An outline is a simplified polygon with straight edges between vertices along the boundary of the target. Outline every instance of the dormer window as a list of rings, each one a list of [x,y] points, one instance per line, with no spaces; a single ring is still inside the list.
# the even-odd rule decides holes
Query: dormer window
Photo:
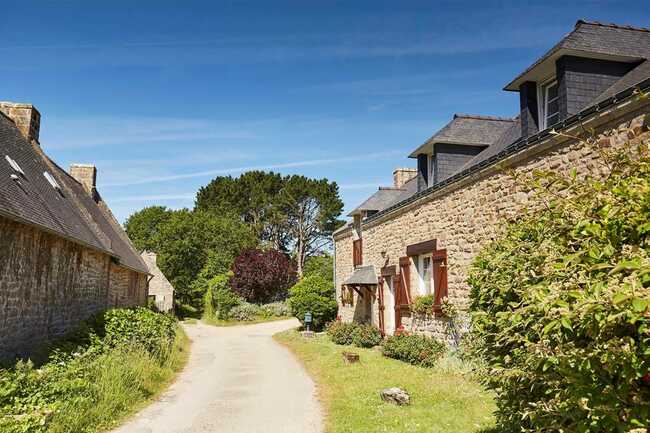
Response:
[[[559,110],[558,87],[558,82],[554,79],[545,83],[541,87],[541,94],[539,100],[541,101],[540,108],[541,130],[545,129],[559,122]]]

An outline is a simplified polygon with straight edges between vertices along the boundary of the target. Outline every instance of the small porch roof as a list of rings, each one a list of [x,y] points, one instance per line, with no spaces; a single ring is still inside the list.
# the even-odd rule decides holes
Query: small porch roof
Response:
[[[356,286],[363,285],[378,285],[378,281],[373,265],[363,266],[356,268],[352,274],[343,284],[346,285]]]

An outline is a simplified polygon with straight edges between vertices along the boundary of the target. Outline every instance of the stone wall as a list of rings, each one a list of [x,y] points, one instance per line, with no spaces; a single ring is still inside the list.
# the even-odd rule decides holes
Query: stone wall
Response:
[[[146,264],[150,274],[152,274],[149,284],[148,295],[154,298],[155,304],[157,309],[164,312],[171,311],[173,307],[174,288],[162,272],[157,265],[157,257],[156,253],[145,251],[141,255],[141,256]]]
[[[506,167],[514,169],[519,173],[530,173],[536,169],[567,171],[575,167],[579,173],[595,175],[603,171],[598,154],[575,140],[555,137],[549,141],[540,143],[503,161],[500,167],[492,167],[422,198],[411,204],[363,224],[363,265],[374,265],[377,275],[382,267],[394,265],[399,269],[398,258],[406,256],[406,246],[437,238],[437,249],[447,249],[448,298],[463,311],[468,303],[469,288],[466,282],[467,272],[471,262],[484,244],[497,236],[504,221],[526,206],[530,197],[517,186],[512,176],[504,171]],[[349,231],[342,231],[335,236],[336,254],[336,284],[340,319],[350,322],[364,307],[364,302],[359,302],[359,295],[354,293],[354,306],[342,306],[341,301],[341,285],[352,272],[352,239]],[[628,113],[623,115],[622,110],[602,116],[600,125],[593,125],[602,133],[608,133],[605,128],[634,127],[643,139],[649,139],[648,125],[650,121],[649,108],[650,103],[647,99],[633,107],[628,106]],[[442,339],[448,339],[447,324],[443,319],[413,321],[408,313],[401,319],[405,329],[430,334]],[[411,260],[411,295],[417,297],[419,288],[415,266]],[[373,306],[373,323],[378,324],[378,306],[375,295]],[[609,139],[614,144],[621,143],[620,139]],[[387,306],[386,315],[390,314]]]
[[[0,217],[0,319],[0,358],[26,354],[46,341],[69,331],[82,320],[97,312],[116,306],[143,305],[146,299],[146,276],[126,269],[113,263],[111,258],[107,255],[24,224]]]

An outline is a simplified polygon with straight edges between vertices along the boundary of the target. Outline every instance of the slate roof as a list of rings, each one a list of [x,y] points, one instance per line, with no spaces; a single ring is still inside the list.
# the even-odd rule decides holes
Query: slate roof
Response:
[[[641,27],[626,26],[582,20],[578,20],[573,30],[517,77],[504,87],[504,90],[518,91],[518,83],[525,75],[561,51],[567,51],[574,55],[582,53],[588,53],[592,56],[595,54],[604,57],[612,56],[618,58],[627,58],[631,60],[641,60],[650,58],[650,29]]]
[[[507,130],[516,119],[509,118],[463,114],[454,114],[453,119],[413,152],[409,155],[412,159],[421,153],[431,153],[433,145],[437,143],[443,143],[478,146],[488,146],[492,143]]]
[[[99,195],[93,200],[82,185],[47,157],[38,145],[29,143],[19,131],[12,120],[0,112],[0,215],[13,220],[28,224],[115,257],[121,265],[143,273],[148,273],[147,267],[133,247],[126,234]],[[16,161],[25,174],[24,176],[13,169],[5,158],[7,156]],[[44,176],[45,172],[49,173],[61,188],[60,192],[55,189]]]
[[[378,284],[378,280],[373,266],[371,265],[356,268],[352,274],[343,284],[346,285],[374,285]]]
[[[396,203],[408,197],[417,191],[417,177],[414,177],[405,183],[402,188],[381,187],[364,202],[348,214],[349,217],[364,211],[380,211],[391,206]]]
[[[563,121],[563,126],[578,121],[584,115],[591,113],[594,109],[615,103],[617,98],[629,98],[633,88],[650,86],[650,29],[579,20],[571,32],[508,85],[504,90],[518,90],[509,86],[540,64],[561,52],[603,58],[627,59],[640,62],[637,66],[596,97],[578,113]],[[392,205],[387,196],[376,197],[376,193],[360,206],[381,208],[368,219],[378,218],[383,211],[390,211],[434,190],[444,187],[487,165],[493,164],[522,148],[527,146],[548,135],[548,130],[542,131],[528,138],[522,138],[520,118],[508,118],[460,114],[456,114],[450,122],[408,156],[415,157],[420,153],[431,153],[433,144],[439,142],[485,146],[487,147],[458,170],[455,174],[436,185],[418,193],[415,188],[403,192],[400,196],[392,195]],[[345,230],[350,226],[343,226],[335,234]]]

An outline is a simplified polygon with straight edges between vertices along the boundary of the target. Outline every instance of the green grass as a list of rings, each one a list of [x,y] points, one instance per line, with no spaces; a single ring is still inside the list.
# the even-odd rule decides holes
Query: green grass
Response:
[[[213,318],[209,318],[205,317],[201,319],[203,323],[214,326],[226,327],[235,326],[249,325],[270,322],[285,320],[291,319],[291,317],[278,317],[274,316],[270,317],[264,317],[260,316],[253,320],[247,321],[228,320],[224,320]]]
[[[87,377],[93,378],[83,398],[68,398],[53,417],[47,431],[53,433],[99,432],[108,430],[118,425],[144,407],[166,389],[186,363],[189,356],[189,340],[179,326],[177,336],[169,353],[157,359],[145,351],[137,348],[129,348],[112,351],[95,359],[87,367]]]
[[[378,350],[335,345],[324,335],[311,339],[304,339],[295,331],[288,331],[275,335],[276,340],[286,345],[297,355],[317,384],[320,398],[326,412],[326,433],[372,433],[379,432],[394,433],[413,432],[442,433],[487,432],[492,430],[494,422],[492,414],[495,408],[491,395],[470,379],[468,368],[455,358],[445,357],[436,368],[426,369],[383,357]],[[408,391],[411,396],[411,405],[400,407],[383,402],[378,395],[381,389],[395,386],[400,387]],[[360,354],[360,363],[350,365],[343,363],[342,351],[353,351]]]
[[[62,362],[49,363],[38,370],[29,363],[18,363],[16,372],[0,371],[0,385],[9,386],[7,395],[0,394],[0,431],[4,433],[96,433],[106,431],[114,427],[136,412],[165,390],[188,360],[190,341],[179,326],[172,345],[166,350],[153,355],[141,347],[131,345],[121,346],[93,356],[87,354]],[[13,401],[10,395],[21,399],[25,406]],[[23,392],[11,390],[11,386],[22,388]],[[4,408],[1,403],[10,405]]]

